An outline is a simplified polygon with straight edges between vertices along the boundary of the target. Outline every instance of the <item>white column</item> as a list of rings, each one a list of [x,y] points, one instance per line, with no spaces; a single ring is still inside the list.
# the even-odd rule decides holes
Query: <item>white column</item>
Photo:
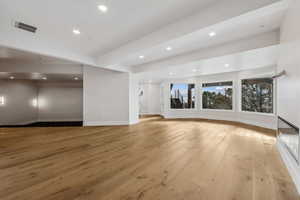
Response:
[[[87,126],[114,125],[126,125],[136,123],[138,122],[138,82],[133,75],[129,73],[125,73],[102,69],[101,68],[85,66],[83,72],[84,70],[84,93],[84,125]]]

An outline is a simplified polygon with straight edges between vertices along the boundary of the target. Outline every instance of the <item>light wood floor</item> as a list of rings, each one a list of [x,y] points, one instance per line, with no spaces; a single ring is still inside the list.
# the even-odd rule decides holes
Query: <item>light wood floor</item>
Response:
[[[233,124],[208,121],[201,121],[163,120],[156,118],[145,118],[142,123],[133,126],[105,127],[18,128],[0,129],[0,200],[7,200],[150,200],[277,200],[294,200],[299,199],[294,185],[276,150],[274,133],[266,130]]]

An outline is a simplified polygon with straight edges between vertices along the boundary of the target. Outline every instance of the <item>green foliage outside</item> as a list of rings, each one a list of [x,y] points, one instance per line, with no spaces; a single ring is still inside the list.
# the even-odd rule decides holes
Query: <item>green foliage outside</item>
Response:
[[[216,92],[204,91],[202,97],[203,108],[206,109],[213,109],[228,110],[232,110],[232,97],[233,91],[232,93],[232,88],[228,88],[224,89],[224,94],[220,92]]]
[[[269,113],[273,113],[273,80],[270,78],[265,78],[263,79],[259,79],[243,80],[242,83],[242,110],[245,111],[254,112]]]

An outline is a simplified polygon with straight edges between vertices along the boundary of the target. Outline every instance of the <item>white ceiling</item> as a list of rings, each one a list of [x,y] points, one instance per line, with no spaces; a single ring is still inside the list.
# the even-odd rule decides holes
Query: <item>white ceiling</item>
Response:
[[[53,57],[41,55],[24,51],[18,50],[0,46],[0,62],[5,63],[21,63],[44,64],[75,64],[76,62],[69,61]],[[1,72],[1,68],[0,66],[0,70]]]
[[[280,25],[285,13],[285,7],[283,7],[279,4],[274,4],[274,5],[262,8],[231,19],[199,30],[195,32],[177,38],[148,49],[144,49],[136,54],[130,55],[121,61],[121,65],[133,66],[137,67],[149,62],[167,58],[170,57],[210,47],[219,45],[244,38],[257,35],[279,29]],[[210,37],[209,33],[213,31],[217,34],[215,37]],[[166,47],[170,47],[172,47],[172,51],[166,51]],[[146,57],[143,59],[139,59],[139,54]]]
[[[212,6],[208,7],[194,15],[175,23],[169,25],[160,30],[150,34],[139,40],[134,41],[110,52],[110,53],[98,57],[98,62],[100,66],[136,66],[162,59],[166,59],[173,56],[213,46],[220,45],[243,38],[260,34],[274,30],[279,28],[288,4],[284,1],[260,0],[261,1],[254,0],[250,1],[230,0],[224,1],[222,0]],[[208,36],[211,31],[215,31],[218,35],[212,39]],[[167,51],[164,49],[168,46],[173,47],[173,51]],[[139,59],[140,54],[146,57],[143,59]],[[264,28],[261,27],[263,24]]]
[[[285,0],[165,0],[83,0],[79,1],[69,0],[54,0],[48,1],[28,0],[24,1],[14,0],[0,0],[0,61],[11,62],[30,62],[44,64],[66,64],[79,63],[111,69],[122,71],[129,71],[138,72],[134,71],[142,66],[179,56],[212,47],[273,31],[279,28],[287,7]],[[29,33],[14,28],[12,24],[14,20],[20,21],[39,27],[36,34]],[[161,78],[162,74],[168,75],[169,71],[163,69],[153,72],[149,67],[149,72],[144,72],[140,74],[146,78],[149,74],[149,79]],[[174,66],[174,71],[180,66],[188,70],[180,76],[189,76],[189,64],[195,64],[194,61]],[[98,4],[104,4],[108,6],[108,12],[104,14],[97,9]],[[73,27],[80,29],[81,34],[76,36],[72,32]],[[211,38],[207,35],[212,31],[217,32],[216,36]],[[243,65],[253,64],[250,59],[245,59]],[[217,65],[213,65],[217,68],[210,68],[212,73],[219,72]],[[172,51],[165,51],[166,46],[172,46]],[[259,66],[263,66],[267,61],[255,63]],[[273,57],[269,57],[269,63],[273,63]],[[234,60],[236,55],[230,54],[226,56],[232,56]],[[138,59],[141,54],[146,59]],[[240,70],[234,68],[227,70]],[[198,61],[203,64],[202,59]]]
[[[44,56],[32,53],[18,50],[0,46],[0,79],[5,80],[11,80],[10,77],[14,77],[14,80],[24,80],[49,81],[80,81],[83,79],[83,75],[80,73],[48,73],[28,72],[11,72],[14,70],[9,70],[9,72],[5,72],[8,70],[3,70],[2,65],[18,66],[19,70],[22,71],[21,67],[22,68],[26,68],[26,65],[33,65],[37,64],[41,67],[43,66],[47,68],[51,68],[51,67],[59,65],[65,66],[72,65],[72,66],[76,63],[48,56]],[[47,80],[42,79],[46,76]],[[73,79],[76,77],[77,80]]]
[[[47,81],[70,81],[74,82],[78,81],[82,81],[83,77],[82,78],[82,74],[65,74],[39,73],[16,73],[0,72],[0,80],[11,80],[9,81],[17,80],[33,80],[46,82]],[[46,77],[46,80],[42,79]],[[12,80],[11,77],[15,78]],[[75,79],[76,77],[76,81]]]
[[[170,23],[185,17],[194,13],[210,3],[217,2],[217,0],[190,0],[186,1],[180,0],[124,0],[84,0],[80,1],[68,0],[54,0],[48,1],[28,0],[24,1],[16,0],[0,0],[0,11],[3,15],[2,21],[7,21],[18,20],[38,27],[38,36],[53,42],[60,46],[61,44],[70,48],[77,49],[78,52],[89,55],[108,51],[118,47],[130,41],[135,40],[160,28],[165,26]],[[109,11],[105,14],[101,13],[96,7],[100,4],[107,4]],[[75,27],[79,28],[82,34],[77,37],[72,35],[72,29]]]
[[[140,73],[139,77],[142,82],[159,82],[168,79],[176,79],[213,74],[230,72],[248,70],[259,68],[262,68],[270,66],[275,66],[277,62],[279,49],[279,45],[275,45],[273,46],[251,50],[233,54],[224,56],[205,59],[176,66],[171,69],[170,68],[153,71],[149,71]],[[224,65],[228,64],[228,66]]]

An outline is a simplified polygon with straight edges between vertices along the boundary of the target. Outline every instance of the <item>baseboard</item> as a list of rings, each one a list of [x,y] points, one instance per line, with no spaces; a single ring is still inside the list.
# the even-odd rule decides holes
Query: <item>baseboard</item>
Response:
[[[293,181],[296,186],[298,192],[300,195],[300,168],[298,164],[295,160],[290,154],[289,152],[283,144],[278,140],[276,145],[279,152],[284,163],[287,168],[290,175]]]
[[[161,115],[160,111],[159,113],[140,113],[139,115],[151,116],[154,115]]]
[[[33,120],[29,121],[23,122],[11,124],[10,123],[8,124],[0,124],[0,127],[19,127],[20,125],[20,127],[29,125],[30,124],[36,123],[37,121],[36,120]]]
[[[29,126],[36,127],[70,127],[81,126],[83,125],[83,121],[40,121],[42,122],[38,122],[31,124],[33,125],[29,125]]]
[[[191,117],[179,115],[172,116],[168,115],[163,115],[164,118],[169,119],[203,119],[214,120],[221,121],[236,122],[244,124],[256,126],[268,129],[277,130],[277,124],[275,123],[263,123],[256,121],[250,120],[238,119],[235,117],[227,117],[226,119],[222,117],[222,118],[213,117],[205,116],[191,116]]]
[[[0,125],[0,127],[4,128],[25,127],[55,127],[72,126],[82,126],[83,123],[81,119],[80,121],[32,121],[24,123],[15,124],[9,125],[11,124],[5,125]]]
[[[84,126],[119,126],[127,125],[131,124],[127,121],[86,121],[82,124],[84,124]]]
[[[238,120],[236,121],[244,124],[252,125],[268,129],[277,130],[277,124],[275,123],[261,123],[256,121],[246,120]]]
[[[139,122],[139,120],[135,120],[133,121],[132,121],[128,124],[133,125],[140,123]]]
[[[34,122],[79,122],[81,121],[82,123],[83,119],[81,118],[73,118],[57,119],[52,119],[48,118],[50,119],[44,118],[46,119],[39,119]]]
[[[131,121],[132,122],[124,121],[96,121],[84,122],[80,119],[75,119],[70,120],[62,120],[64,121],[58,120],[37,120],[20,123],[14,124],[0,124],[0,127],[38,127],[65,126],[111,126],[131,125],[133,125],[139,123],[139,120]]]
[[[248,124],[261,127],[264,128],[270,129],[277,130],[277,124],[274,120],[274,122],[267,123],[269,122],[261,122],[258,120],[252,120],[238,119],[237,122],[242,122],[240,123]]]

